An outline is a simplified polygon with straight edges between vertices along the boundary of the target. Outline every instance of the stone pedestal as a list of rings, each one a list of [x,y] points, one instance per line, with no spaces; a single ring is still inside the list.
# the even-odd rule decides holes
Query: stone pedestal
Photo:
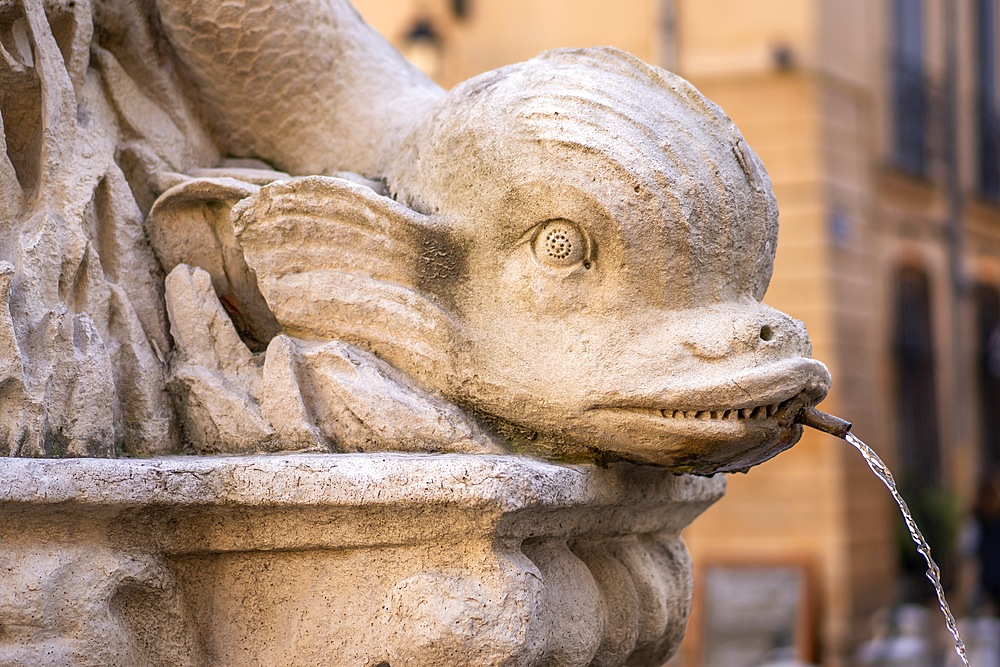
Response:
[[[138,460],[0,460],[0,665],[342,666],[561,665],[658,665],[676,649],[685,627],[691,599],[691,572],[679,531],[724,492],[724,478],[679,477],[659,469],[621,464],[605,468],[556,465],[522,457],[454,455],[351,454],[226,457],[181,457]]]

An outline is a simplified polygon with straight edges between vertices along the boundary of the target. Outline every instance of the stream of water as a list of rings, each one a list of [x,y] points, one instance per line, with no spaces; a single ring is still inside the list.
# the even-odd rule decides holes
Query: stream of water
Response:
[[[915,522],[905,501],[898,491],[892,475],[888,468],[870,447],[851,433],[847,433],[844,437],[849,443],[859,450],[870,468],[889,490],[899,507],[913,541],[927,564],[927,577],[935,588],[940,608],[945,617],[948,629],[954,640],[955,650],[965,667],[970,667],[965,645],[960,636],[954,616],[947,602],[941,580],[939,567],[932,558],[929,546]]]

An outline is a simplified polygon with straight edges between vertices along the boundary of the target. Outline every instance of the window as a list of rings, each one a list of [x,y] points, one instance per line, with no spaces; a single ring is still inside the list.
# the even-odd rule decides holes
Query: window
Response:
[[[976,47],[977,122],[978,128],[978,186],[981,195],[995,201],[1000,200],[1000,126],[997,115],[996,84],[996,0],[977,0],[975,17]]]
[[[913,515],[934,552],[936,560],[946,574],[950,572],[951,558],[955,538],[956,504],[952,495],[943,488],[940,461],[940,437],[935,380],[935,351],[932,336],[932,318],[929,281],[926,272],[919,268],[909,266],[900,268],[896,275],[896,296],[893,346],[900,441],[897,481]],[[900,526],[899,556],[902,576],[902,596],[905,601],[922,602],[930,598],[932,589],[926,585],[924,562],[904,536],[904,529]]]
[[[980,422],[981,461],[982,470],[988,471],[1000,468],[1000,293],[995,288],[981,284],[976,286],[974,293],[976,317],[978,395]]]
[[[955,528],[957,524],[957,506],[954,495],[947,491],[942,484],[937,392],[934,381],[935,361],[929,279],[925,270],[907,265],[896,272],[896,299],[894,311],[893,349],[896,371],[896,393],[899,422],[899,459],[896,469],[896,479],[914,517],[934,551],[934,556],[945,573],[950,572],[950,559],[955,543]],[[899,558],[903,576],[901,593],[905,601],[924,602],[930,599],[932,592],[925,579],[925,564],[905,534],[905,529],[899,525]]]
[[[914,174],[924,175],[926,166],[925,140],[928,102],[925,82],[923,58],[923,17],[922,0],[892,0],[892,15],[891,94],[893,135],[892,158],[897,166]]]
[[[900,478],[908,488],[935,487],[939,481],[939,431],[934,371],[934,353],[929,285],[926,273],[921,269],[908,266],[898,270],[896,278],[896,294],[893,350],[896,369],[896,382],[900,435]]]

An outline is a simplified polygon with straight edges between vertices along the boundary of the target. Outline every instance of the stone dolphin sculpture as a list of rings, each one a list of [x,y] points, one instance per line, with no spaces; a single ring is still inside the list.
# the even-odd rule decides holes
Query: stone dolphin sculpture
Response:
[[[761,303],[771,275],[778,228],[778,210],[765,169],[726,115],[683,80],[613,48],[550,51],[528,62],[485,73],[440,96],[416,77],[411,112],[357,170],[379,182],[324,176],[288,178],[262,186],[222,178],[183,182],[165,193],[149,217],[152,240],[167,271],[180,263],[203,264],[232,313],[255,312],[256,339],[292,340],[307,347],[338,340],[388,365],[414,391],[457,408],[472,439],[494,452],[498,434],[503,446],[561,460],[628,460],[702,474],[746,469],[793,445],[802,434],[795,415],[824,398],[831,380],[824,366],[813,359],[804,325]],[[207,198],[225,203],[206,244],[196,241],[204,220],[185,226],[163,212],[208,190]],[[282,160],[289,147],[247,148],[292,171],[351,169],[351,161]],[[197,246],[217,247],[231,267],[190,260]],[[206,54],[180,45],[181,59],[205,69]],[[186,35],[169,12],[164,12],[168,35]],[[341,438],[340,449],[362,448]]]

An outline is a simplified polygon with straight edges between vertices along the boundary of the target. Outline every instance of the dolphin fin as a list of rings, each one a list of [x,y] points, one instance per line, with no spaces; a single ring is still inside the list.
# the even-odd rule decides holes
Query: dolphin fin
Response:
[[[214,289],[240,336],[252,350],[261,351],[280,328],[258,288],[256,278],[247,266],[241,249],[234,235],[230,221],[230,209],[235,203],[257,191],[260,186],[230,177],[212,177],[190,178],[178,176],[179,182],[166,190],[155,202],[146,220],[146,228],[154,251],[165,273],[169,274],[177,265],[186,264],[203,269],[210,275]]]
[[[290,366],[295,377],[299,400],[294,409],[281,408],[270,411],[297,415],[298,421],[332,442],[342,451],[393,451],[482,453],[503,454],[507,451],[473,419],[451,403],[422,389],[408,379],[404,373],[367,352],[341,341],[309,342],[281,335],[274,337],[268,349],[265,376],[270,365]]]
[[[420,214],[364,186],[339,178],[312,176],[268,185],[233,207],[232,218],[235,234],[266,302],[285,332],[298,338],[345,341],[374,352],[400,368],[423,368],[432,373],[449,372],[447,350],[457,344],[462,329],[433,294],[434,283],[453,270],[445,230],[434,218]]]

